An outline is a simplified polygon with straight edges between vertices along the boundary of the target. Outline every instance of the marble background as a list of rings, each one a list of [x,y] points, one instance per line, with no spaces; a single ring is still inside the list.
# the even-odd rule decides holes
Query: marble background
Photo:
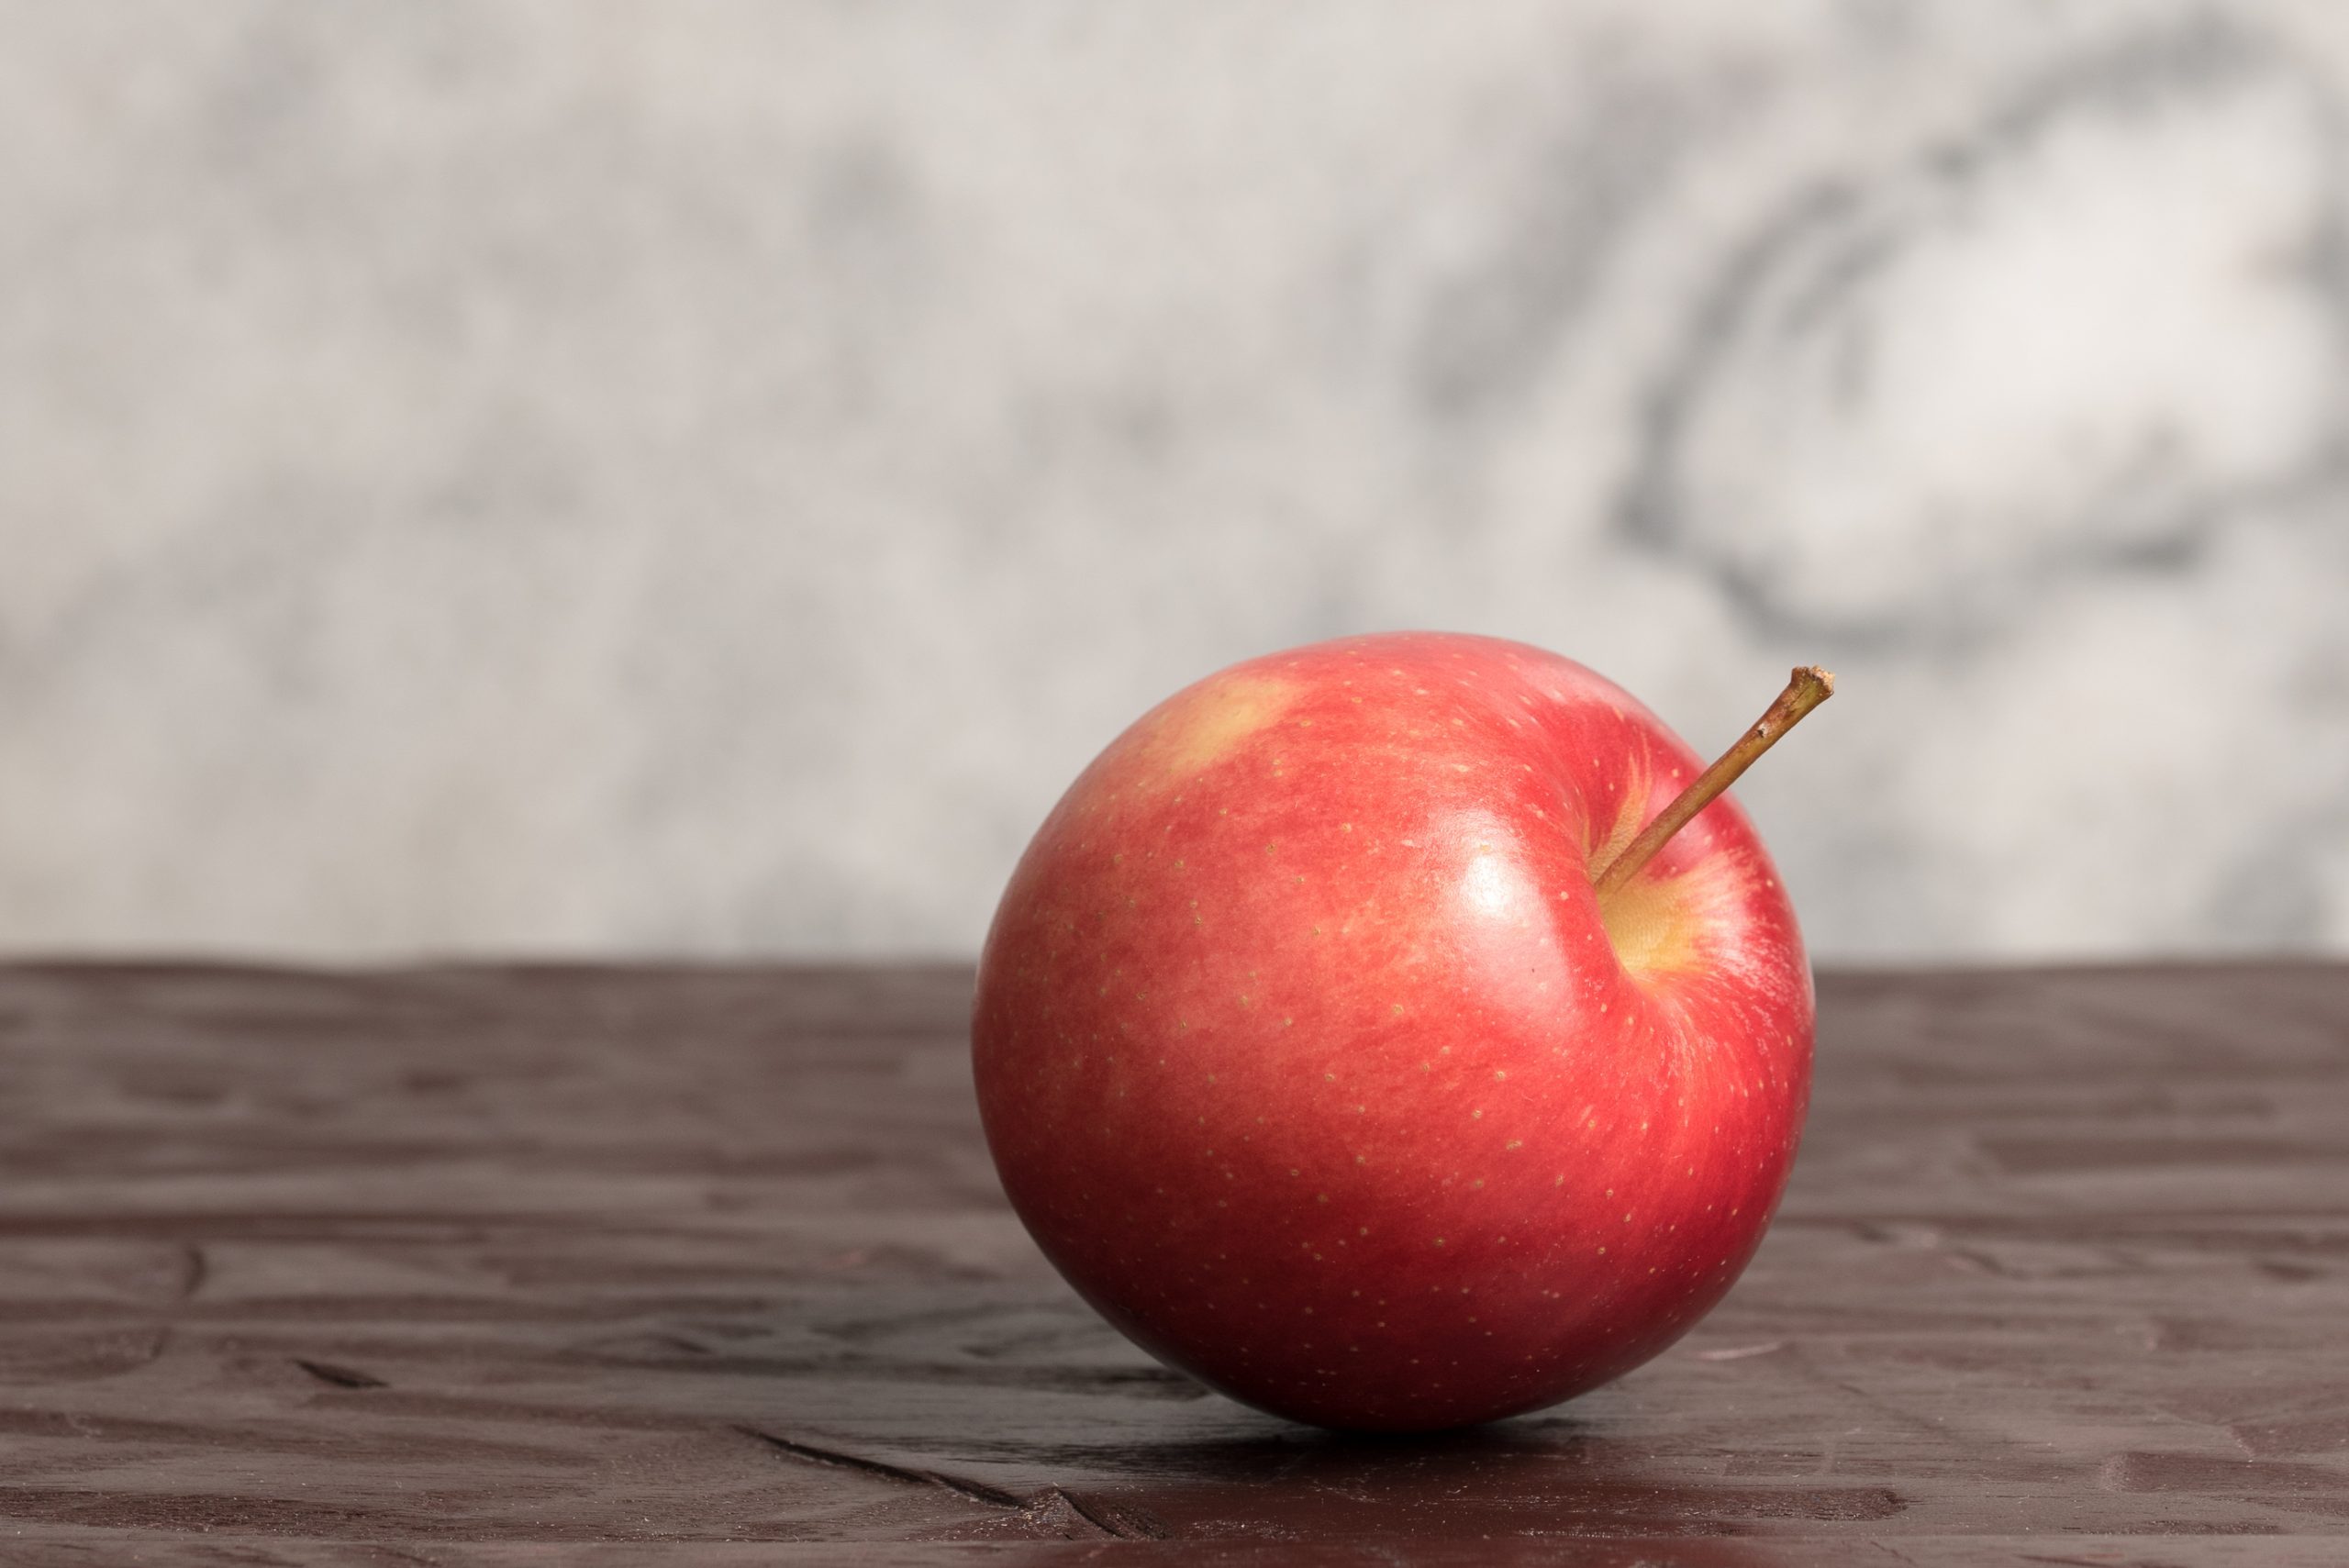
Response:
[[[1151,700],[1234,657],[1352,629],[1431,625],[1523,637],[1609,671],[1709,751],[1748,720],[1798,659],[1837,668],[1842,695],[1745,786],[1823,956],[1956,959],[2349,948],[2348,11],[2329,0],[2143,5],[1341,0],[785,4],[0,2],[0,943],[41,951],[969,952],[1023,839],[1083,761]]]

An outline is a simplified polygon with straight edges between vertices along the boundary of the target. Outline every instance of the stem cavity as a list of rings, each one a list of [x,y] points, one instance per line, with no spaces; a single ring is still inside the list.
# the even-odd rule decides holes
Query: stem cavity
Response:
[[[1793,670],[1788,684],[1754,725],[1664,809],[1594,880],[1595,891],[1602,900],[1629,882],[1666,842],[1728,787],[1798,722],[1833,694],[1833,674],[1814,665]]]

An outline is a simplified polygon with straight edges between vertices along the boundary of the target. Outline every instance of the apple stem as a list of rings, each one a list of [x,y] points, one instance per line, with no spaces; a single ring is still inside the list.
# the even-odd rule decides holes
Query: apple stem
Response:
[[[1833,674],[1817,666],[1796,667],[1787,684],[1764,715],[1727,751],[1665,807],[1595,879],[1595,891],[1602,899],[1625,885],[1667,841],[1720,795],[1798,722],[1833,694]]]

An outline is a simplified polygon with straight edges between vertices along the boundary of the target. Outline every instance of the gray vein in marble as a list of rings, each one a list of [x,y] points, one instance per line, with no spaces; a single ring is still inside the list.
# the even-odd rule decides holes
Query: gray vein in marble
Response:
[[[2078,119],[2153,116],[2243,92],[2284,95],[2307,113],[2306,133],[2328,178],[2312,184],[2296,278],[2319,302],[2325,333],[2349,344],[2349,303],[2341,271],[2344,189],[2337,95],[2268,39],[2213,18],[2136,37],[2068,62],[1995,108],[1968,136],[1928,149],[1884,181],[1826,180],[1797,194],[1726,258],[1712,286],[1690,314],[1682,347],[1648,402],[1641,459],[1617,512],[1627,542],[1701,567],[1763,636],[1810,639],[1863,654],[1940,642],[1960,655],[1966,644],[1998,637],[2072,579],[2191,571],[2213,533],[2242,514],[2340,489],[2349,431],[2334,408],[2321,433],[2267,472],[2217,476],[2177,470],[2160,438],[2108,477],[2111,495],[2084,497],[2080,514],[2034,530],[1988,573],[1925,580],[1855,611],[1818,605],[1768,541],[1747,542],[1747,517],[1696,518],[1686,491],[1689,428],[1712,415],[1726,361],[1741,353],[1766,356],[1841,334],[1854,339],[1839,392],[1843,405],[1865,404],[1867,338],[1884,306],[1873,296],[1885,273],[1964,220],[1974,192],[2044,152],[2045,143]],[[2136,506],[2153,515],[2112,528],[2103,519]]]

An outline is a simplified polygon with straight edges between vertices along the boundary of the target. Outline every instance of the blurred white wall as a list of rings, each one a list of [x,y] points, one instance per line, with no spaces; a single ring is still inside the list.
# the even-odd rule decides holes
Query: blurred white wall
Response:
[[[1357,628],[1439,626],[1526,638],[1608,671],[1709,751],[1747,722],[1798,659],[1837,667],[1843,694],[1741,790],[1778,851],[1820,955],[1965,958],[2349,947],[2348,11],[2324,1],[2154,6],[1171,0],[831,4],[0,2],[0,944],[34,951],[968,952],[1024,838],[1081,762],[1150,701],[1235,657]]]

